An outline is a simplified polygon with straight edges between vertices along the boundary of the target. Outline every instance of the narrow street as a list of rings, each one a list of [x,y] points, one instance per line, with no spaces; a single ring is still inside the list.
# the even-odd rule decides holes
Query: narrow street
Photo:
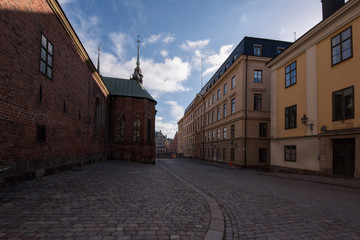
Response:
[[[0,190],[0,239],[188,239],[360,239],[360,188],[313,182],[313,178],[309,177],[309,181],[298,180],[287,177],[252,170],[232,169],[226,165],[216,165],[188,159],[159,159],[156,165],[150,165],[120,161],[107,161],[11,186]],[[358,183],[358,179],[347,179],[348,182]]]

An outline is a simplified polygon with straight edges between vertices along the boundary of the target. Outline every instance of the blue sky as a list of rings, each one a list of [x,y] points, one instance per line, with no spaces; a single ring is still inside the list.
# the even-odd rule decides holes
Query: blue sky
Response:
[[[129,78],[136,65],[137,43],[137,35],[140,35],[141,44],[140,49],[140,64],[144,77],[144,86],[157,101],[156,130],[162,130],[168,137],[172,138],[177,130],[177,122],[183,115],[184,110],[200,90],[201,86],[201,58],[203,63],[203,82],[207,82],[241,40],[246,36],[274,39],[288,41],[294,41],[294,31],[298,38],[322,20],[321,0],[167,0],[58,0],[96,67],[98,45],[101,45],[101,60],[100,71],[102,75],[121,78]]]

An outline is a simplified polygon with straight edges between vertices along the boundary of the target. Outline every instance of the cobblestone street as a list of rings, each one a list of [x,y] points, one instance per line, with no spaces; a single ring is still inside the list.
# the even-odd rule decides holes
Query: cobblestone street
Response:
[[[173,159],[157,160],[157,165],[146,165],[137,163],[118,161],[108,161],[4,188],[0,190],[0,239],[223,239],[360,239],[360,191],[358,179],[349,179],[350,187],[336,185],[332,182],[327,184],[317,183],[313,177],[308,181],[256,171],[238,169],[205,163],[197,160]]]

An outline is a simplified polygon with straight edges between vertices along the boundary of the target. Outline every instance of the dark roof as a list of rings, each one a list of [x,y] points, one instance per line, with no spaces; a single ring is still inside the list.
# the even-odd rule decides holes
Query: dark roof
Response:
[[[243,55],[255,56],[254,51],[254,45],[260,45],[262,49],[261,57],[273,58],[279,54],[278,48],[282,48],[285,49],[293,43],[289,42],[281,41],[268,39],[249,37],[244,37],[242,41],[238,45],[220,67],[200,91],[200,95],[204,95],[220,77],[236,60],[238,58]]]
[[[156,101],[139,82],[135,80],[123,79],[118,78],[106,77],[102,76],[103,81],[105,84],[111,95],[115,96],[119,96],[130,97],[147,99],[156,103]]]

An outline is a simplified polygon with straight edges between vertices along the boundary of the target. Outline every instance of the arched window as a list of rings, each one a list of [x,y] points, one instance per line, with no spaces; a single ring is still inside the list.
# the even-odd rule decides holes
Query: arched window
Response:
[[[133,142],[140,142],[140,127],[141,123],[140,119],[136,118],[133,123]]]
[[[124,142],[125,129],[125,125],[124,116],[119,116],[115,121],[115,142]]]
[[[100,115],[100,102],[98,98],[96,98],[95,109],[95,120],[94,133],[96,137],[98,137],[100,132],[100,118],[101,120]]]

